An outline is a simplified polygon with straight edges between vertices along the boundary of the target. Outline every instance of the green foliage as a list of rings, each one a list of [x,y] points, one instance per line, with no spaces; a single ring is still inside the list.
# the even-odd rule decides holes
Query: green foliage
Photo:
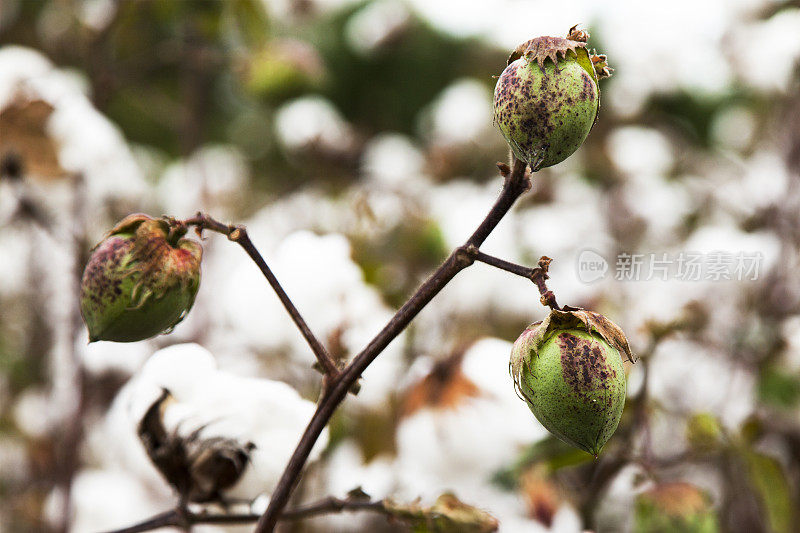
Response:
[[[760,453],[748,450],[742,451],[742,457],[745,462],[750,483],[758,498],[761,509],[766,519],[765,523],[771,533],[791,533],[797,530],[798,523],[797,510],[794,506],[790,484],[779,462],[773,458]]]
[[[525,449],[514,464],[496,473],[492,480],[494,484],[508,490],[512,490],[517,487],[520,476],[534,464],[541,463],[547,467],[548,471],[553,472],[560,469],[588,463],[593,459],[582,451],[568,444],[553,436],[548,436]]]
[[[342,12],[330,20],[321,21],[313,30],[314,41],[324,59],[328,72],[328,79],[324,93],[347,118],[367,131],[374,132],[386,130],[415,134],[419,112],[455,79],[471,74],[485,65],[481,44],[474,41],[449,37],[432,28],[415,16],[392,42],[368,55],[362,55],[352,49],[346,40],[345,26],[358,7]],[[487,87],[491,80],[487,77]]]
[[[353,258],[361,267],[367,282],[379,288],[389,303],[393,305],[401,305],[409,292],[415,288],[421,278],[441,263],[449,254],[440,228],[434,221],[417,217],[409,216],[398,225],[392,228],[379,240],[364,236],[353,236]]]
[[[758,392],[759,396],[764,403],[770,404],[780,408],[789,409],[797,407],[800,400],[800,376],[788,373],[775,366],[769,366],[761,371],[758,386]]]
[[[705,148],[710,148],[712,144],[711,134],[713,121],[719,113],[733,105],[740,104],[752,106],[760,106],[756,97],[742,90],[734,90],[726,94],[716,95],[709,95],[694,91],[680,90],[674,92],[662,94],[652,97],[647,106],[646,115],[666,122],[680,131],[692,142]]]
[[[694,450],[700,452],[710,452],[717,449],[723,436],[722,428],[718,419],[712,413],[697,413],[688,420],[686,432],[687,441]]]
[[[634,533],[715,533],[719,531],[719,524],[715,513],[706,494],[698,488],[686,483],[672,483],[659,486],[637,497],[635,509]]]

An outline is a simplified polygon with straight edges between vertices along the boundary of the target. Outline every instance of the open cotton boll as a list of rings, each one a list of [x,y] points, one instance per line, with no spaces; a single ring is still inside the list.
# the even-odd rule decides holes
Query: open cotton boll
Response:
[[[169,346],[155,352],[147,361],[140,373],[130,385],[141,391],[146,391],[140,396],[147,396],[151,391],[163,388],[168,388],[174,397],[189,399],[202,396],[206,391],[207,386],[216,371],[216,363],[213,354],[198,344],[192,343],[186,343]],[[144,398],[144,410],[136,415],[142,414],[152,402],[154,398]]]
[[[787,345],[784,351],[783,361],[791,372],[800,372],[800,315],[793,315],[785,320],[781,325],[782,337]]]
[[[56,425],[50,405],[48,392],[39,388],[29,387],[19,394],[11,411],[15,427],[25,435],[34,439],[43,439],[53,430]]]
[[[44,77],[53,69],[52,63],[38,52],[32,49],[20,46],[8,45],[0,49],[0,108],[6,107],[15,96],[20,84],[28,80]]]
[[[393,458],[382,456],[375,457],[366,464],[361,451],[356,443],[348,439],[337,444],[326,458],[319,482],[319,487],[316,492],[341,498],[346,498],[349,492],[359,487],[375,501],[392,495],[396,484],[395,464]],[[373,531],[372,524],[386,521],[384,517],[370,513],[341,513],[322,516],[307,522],[313,531],[323,531],[333,533],[343,533],[357,531]]]
[[[397,0],[379,0],[379,1],[367,4],[350,17],[345,28],[345,33],[348,43],[352,49],[361,54],[366,56],[381,48],[382,44],[389,40],[410,21],[411,15],[405,3]]]
[[[625,126],[616,129],[609,134],[606,147],[611,159],[618,168],[633,179],[642,174],[649,174],[662,175],[668,172],[674,161],[672,148],[667,137],[655,129],[638,126]]]
[[[149,341],[130,343],[121,343],[105,341],[88,342],[88,331],[85,336],[76,338],[75,345],[76,351],[82,359],[84,368],[91,374],[98,375],[108,372],[119,372],[125,375],[131,375],[140,369],[153,351],[153,343]]]
[[[198,344],[177,344],[155,352],[134,378],[127,383],[116,396],[101,426],[94,432],[90,432],[88,439],[92,455],[98,458],[101,464],[118,467],[137,474],[142,482],[148,486],[164,489],[164,482],[148,457],[137,433],[137,427],[145,412],[159,396],[162,388],[167,388],[175,395],[185,398],[201,396],[216,371],[216,364],[212,354]],[[109,441],[115,445],[109,446]]]
[[[788,8],[780,11],[766,20],[754,20],[748,23],[736,25],[732,30],[726,47],[736,60],[731,62],[738,75],[744,82],[757,90],[784,93],[791,91],[792,83],[795,78],[794,67],[800,55],[800,34],[796,30],[800,21],[800,9]],[[779,55],[773,52],[780,49]]]
[[[246,221],[247,228],[253,242],[267,250],[276,248],[282,240],[292,233],[301,230],[313,230],[321,233],[339,231],[342,222],[352,209],[352,205],[344,205],[329,197],[317,190],[304,190],[294,194],[288,195],[258,211],[250,220]]]
[[[735,167],[731,169],[721,169],[716,178],[712,191],[719,203],[732,209],[744,216],[751,216],[759,210],[781,202],[788,192],[788,185],[793,178],[783,155],[776,150],[764,149],[753,154],[743,162],[743,167]]]
[[[732,225],[721,225],[707,225],[694,232],[686,242],[684,246],[684,250],[705,254],[709,260],[712,254],[719,252],[732,254],[733,266],[739,265],[737,255],[741,253],[760,258],[757,262],[757,269],[749,272],[743,272],[743,280],[751,280],[755,274],[756,279],[760,279],[775,266],[779,258],[781,247],[780,239],[774,233],[766,231],[750,232],[745,232]],[[735,274],[731,281],[740,281]]]
[[[275,121],[276,133],[285,147],[290,150],[298,150],[312,146],[316,146],[324,150],[335,152],[343,152],[352,148],[355,142],[355,135],[352,129],[339,112],[329,101],[318,96],[306,96],[294,100],[285,104],[277,110]]]
[[[68,172],[82,173],[90,203],[98,207],[111,198],[140,202],[147,191],[147,186],[120,130],[92,106],[85,92],[86,82],[71,72],[54,68],[52,64],[38,52],[21,47],[11,46],[0,51],[0,110],[19,97],[29,101],[41,100],[53,107],[45,125],[47,134],[54,142],[57,150],[58,163]]]
[[[244,157],[236,147],[224,145],[204,146],[195,152],[187,159],[171,164],[165,171],[157,186],[158,199],[164,211],[178,217],[186,217],[194,215],[198,210],[217,212],[226,208],[245,190],[248,177],[247,164]]]
[[[299,231],[288,235],[272,253],[262,250],[268,258],[271,268],[312,329],[323,340],[334,334],[346,335],[350,328],[362,329],[364,324],[374,324],[373,318],[386,316],[387,310],[375,289],[365,283],[361,270],[350,257],[350,244],[344,236],[336,234],[319,236],[307,231]],[[232,269],[233,273],[228,280],[229,288],[223,292],[222,304],[231,326],[244,334],[252,345],[262,349],[289,349],[297,363],[312,364],[316,359],[280,303],[257,269],[245,261]]]
[[[641,466],[630,464],[622,468],[608,485],[595,514],[596,526],[600,531],[631,531],[633,526],[633,516],[630,512],[635,502],[637,495],[654,486],[653,481],[647,481],[647,475]]]
[[[478,185],[471,182],[454,180],[446,184],[433,188],[427,196],[429,214],[440,228],[447,248],[455,248],[462,245],[483,220],[496,199],[501,187],[500,181],[492,181],[484,185]],[[518,214],[512,209],[492,234],[491,243],[491,253],[507,257],[516,255],[518,248]]]
[[[204,439],[217,436],[236,439],[240,444],[253,443],[256,447],[250,454],[250,461],[238,483],[225,492],[226,497],[249,499],[271,490],[277,482],[314,410],[314,403],[304,399],[289,385],[269,379],[237,376],[217,369],[213,355],[197,344],[180,344],[157,351],[137,375],[120,393],[109,415],[109,429],[119,432],[116,438],[127,438],[126,449],[121,450],[121,461],[131,467],[142,464],[144,449],[135,434],[140,420],[159,395],[162,388],[169,389],[173,398],[165,404],[163,419],[167,431],[175,431],[184,438],[202,426],[199,437]],[[311,460],[315,460],[327,444],[327,429],[318,441],[311,455]]]
[[[691,209],[695,206],[689,193],[683,184],[667,181],[662,174],[637,173],[635,179],[630,179],[623,189],[623,197],[633,213],[647,222],[647,231],[652,241],[673,241],[676,237],[676,232],[681,229]]]
[[[383,133],[375,136],[365,146],[361,160],[362,172],[372,181],[382,185],[403,187],[407,186],[409,181],[414,182],[423,180],[422,175],[425,162],[424,157],[419,148],[413,144],[409,138],[400,134]]]
[[[659,344],[649,364],[649,378],[650,394],[654,401],[685,413],[708,412],[715,414],[728,428],[737,428],[742,421],[753,412],[755,405],[755,377],[744,368],[724,356],[694,342],[668,339]]]
[[[434,143],[452,144],[463,144],[476,142],[484,135],[492,133],[492,101],[491,92],[484,83],[474,79],[468,78],[460,80],[456,80],[441,93],[434,102],[429,112],[431,123],[430,133],[431,139]]]
[[[328,493],[338,497],[345,497],[348,492],[359,486],[374,499],[380,499],[391,495],[396,483],[394,461],[387,457],[379,456],[366,463],[361,452],[356,443],[347,440],[338,444],[326,461],[325,476]]]
[[[261,4],[270,16],[270,19],[274,19],[285,24],[296,21],[299,15],[298,10],[298,6],[294,0],[260,0]],[[308,0],[308,7],[316,16],[323,17],[340,10],[344,9],[348,6],[358,2],[358,0]]]
[[[90,200],[96,206],[110,199],[120,199],[139,203],[147,192],[147,185],[120,130],[92,106],[84,95],[74,95],[56,102],[55,108],[47,127],[59,147],[59,161],[66,170],[82,173],[85,179]]]
[[[399,475],[404,492],[409,495],[418,492],[420,496],[432,498],[447,489],[471,487],[476,488],[486,484],[494,473],[514,460],[523,447],[546,436],[547,432],[535,419],[523,402],[516,397],[507,364],[512,344],[496,339],[484,339],[474,344],[464,355],[461,365],[462,376],[472,385],[462,389],[468,391],[474,389],[448,405],[430,405],[422,407],[402,420],[397,433]]]
[[[20,293],[28,288],[27,283],[30,271],[29,264],[31,260],[32,243],[31,231],[26,228],[17,228],[13,226],[5,225],[0,232],[0,250],[3,250],[3,259],[0,263],[0,296],[8,296]]]
[[[157,498],[144,487],[135,476],[127,472],[115,469],[101,470],[94,469],[80,471],[72,481],[71,503],[72,521],[70,530],[74,532],[107,531],[128,526],[167,508],[169,504]],[[58,504],[61,496],[54,490],[45,503],[45,515],[50,523],[56,525],[58,518]]]

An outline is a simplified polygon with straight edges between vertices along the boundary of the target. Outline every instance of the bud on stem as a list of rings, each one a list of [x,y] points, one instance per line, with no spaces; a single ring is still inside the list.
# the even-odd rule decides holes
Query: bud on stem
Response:
[[[167,332],[182,320],[193,304],[199,285],[202,248],[198,242],[183,238],[187,231],[185,226],[178,225],[165,218],[155,219],[139,213],[127,217],[114,227],[94,249],[84,272],[81,284],[81,312],[89,331],[90,341],[105,340],[121,342],[133,342]]]

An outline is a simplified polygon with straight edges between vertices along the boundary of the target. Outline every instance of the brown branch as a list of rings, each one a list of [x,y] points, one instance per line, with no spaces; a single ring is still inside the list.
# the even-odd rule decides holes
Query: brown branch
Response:
[[[474,256],[475,260],[522,277],[531,280],[537,287],[541,296],[540,300],[542,304],[556,310],[561,310],[557,303],[554,293],[547,288],[546,281],[549,277],[548,273],[549,265],[552,260],[546,256],[542,256],[538,262],[539,266],[534,268],[522,266],[484,253],[476,250]]]
[[[410,299],[403,305],[370,343],[358,354],[325,391],[301,439],[271,496],[269,506],[256,527],[256,533],[263,533],[273,531],[290,496],[298,482],[304,466],[315,443],[349,390],[375,358],[398,336],[413,319],[459,272],[474,262],[474,254],[520,196],[530,188],[530,181],[525,162],[513,158],[513,167],[500,163],[498,167],[505,180],[503,188],[497,200],[483,221],[463,246],[455,250],[435,272],[421,285]]]
[[[171,527],[188,529],[196,525],[229,525],[254,523],[260,518],[260,514],[247,513],[239,514],[218,514],[194,513],[187,510],[174,509],[153,516],[133,526],[114,530],[107,533],[140,533],[166,527]],[[364,511],[390,515],[384,500],[343,499],[334,497],[327,497],[317,502],[289,510],[281,515],[280,521],[296,521],[327,514]]]
[[[203,213],[198,213],[196,216],[182,221],[172,220],[175,225],[194,226],[200,235],[203,230],[210,230],[227,236],[229,240],[235,242],[241,246],[258,267],[267,280],[314,353],[318,362],[328,381],[338,375],[339,371],[329,353],[313,333],[269,267],[264,259],[250,239],[245,227],[240,225],[226,225]]]

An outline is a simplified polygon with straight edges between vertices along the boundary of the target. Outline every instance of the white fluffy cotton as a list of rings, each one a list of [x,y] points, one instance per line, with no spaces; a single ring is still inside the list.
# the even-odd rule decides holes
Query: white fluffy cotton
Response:
[[[252,499],[274,487],[314,410],[314,403],[304,399],[287,384],[262,378],[237,376],[218,369],[212,354],[197,344],[180,344],[159,350],[150,358],[141,371],[120,393],[115,401],[107,420],[108,436],[113,435],[116,443],[109,462],[118,462],[131,471],[139,473],[147,459],[135,433],[137,424],[146,410],[159,395],[161,388],[167,388],[176,400],[166,408],[164,417],[167,429],[176,429],[183,436],[206,424],[201,437],[222,436],[236,439],[243,443],[252,442],[257,446],[251,454],[251,461],[242,478],[226,495],[235,498]],[[327,442],[327,433],[323,433],[312,453],[311,460],[315,460]],[[153,466],[147,476],[152,483]]]
[[[472,346],[463,357],[462,368],[465,376],[479,388],[480,396],[463,399],[463,403],[449,409],[425,407],[402,420],[397,433],[397,464],[399,495],[404,498],[421,497],[425,500],[432,500],[444,491],[453,490],[463,501],[481,506],[499,518],[502,524],[505,520],[518,520],[524,518],[524,506],[518,496],[492,487],[490,477],[501,468],[510,464],[524,447],[544,437],[548,433],[535,419],[524,402],[517,398],[508,369],[508,360],[511,349],[511,343],[496,339],[483,339]]]

